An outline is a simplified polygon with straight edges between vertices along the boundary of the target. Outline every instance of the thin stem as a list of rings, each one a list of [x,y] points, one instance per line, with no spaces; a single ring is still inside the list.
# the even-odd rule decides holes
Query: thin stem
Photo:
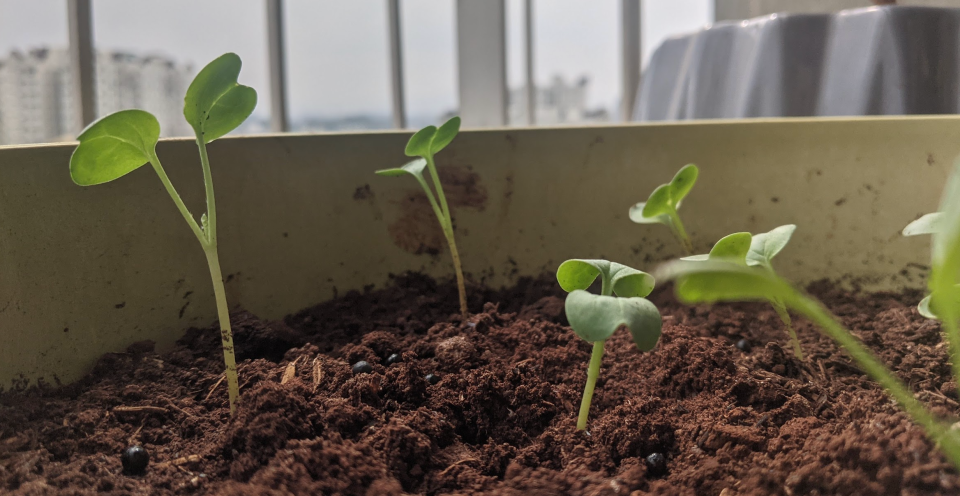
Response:
[[[446,238],[454,265],[459,297],[461,316],[466,319],[468,315],[468,310],[464,279],[461,262],[455,240],[452,224],[452,218],[432,155],[426,155],[425,157],[432,180],[436,190],[436,194],[440,205],[439,212],[430,190],[424,180],[418,179],[425,190],[433,208],[438,217]]]
[[[198,133],[196,137],[200,155],[205,187],[207,210],[207,220],[205,233],[208,241],[215,249],[217,244],[216,229],[217,222],[216,218],[215,197],[211,170],[207,153],[206,144],[203,139],[202,134]]]
[[[675,209],[670,213],[671,225],[675,235],[680,242],[687,255],[694,255],[693,250],[692,243],[681,220],[677,211]]]
[[[216,247],[209,246],[204,248],[213,284],[221,332],[221,340],[224,357],[225,369],[225,376],[227,381],[230,411],[232,416],[236,411],[236,405],[239,394],[238,378],[234,347],[228,307],[220,264]]]
[[[797,358],[802,361],[803,359],[803,355],[800,343],[797,335],[792,326],[792,322],[788,312],[783,303],[776,299],[770,299],[771,304],[779,316],[785,327],[785,329],[791,340],[794,349],[794,353]]]
[[[586,428],[590,407],[601,365],[604,348],[604,341],[598,341],[594,343],[590,363],[588,369],[587,380],[584,391],[578,418],[577,427],[578,430],[586,430]]]
[[[180,196],[166,174],[155,151],[150,158],[150,162],[169,195],[175,204],[192,231],[200,242],[204,244],[204,236],[202,231],[196,221],[183,202]]]
[[[916,399],[908,387],[894,375],[855,337],[838,323],[834,317],[819,303],[806,296],[794,291],[785,303],[820,326],[824,332],[846,350],[858,365],[871,377],[883,386],[887,391],[915,421],[923,427],[930,438],[940,444],[941,449],[951,460],[960,469],[960,438],[944,424],[936,419],[925,406]]]

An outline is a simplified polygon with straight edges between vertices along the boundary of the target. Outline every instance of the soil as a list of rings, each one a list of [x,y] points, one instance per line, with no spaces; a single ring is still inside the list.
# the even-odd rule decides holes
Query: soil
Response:
[[[566,328],[560,291],[550,279],[527,280],[505,291],[471,289],[471,318],[465,323],[458,314],[455,288],[417,275],[403,275],[389,289],[353,293],[273,323],[239,312],[233,322],[240,362],[241,400],[236,417],[230,417],[220,373],[222,365],[217,328],[190,330],[173,351],[157,354],[150,343],[139,343],[123,353],[105,355],[85,380],[66,387],[7,392],[0,396],[0,494],[323,494],[368,495],[433,494],[580,495],[695,494],[700,495],[959,494],[959,475],[911,421],[827,339],[801,318],[796,321],[806,360],[794,359],[776,314],[766,305],[681,306],[663,289],[652,297],[664,314],[663,338],[654,351],[641,354],[622,330],[609,340],[586,434],[574,428],[591,347]],[[938,414],[955,418],[960,405],[937,322],[922,319],[913,307],[921,294],[860,294],[823,282],[809,287]],[[119,453],[134,443],[145,447],[152,458],[144,476],[123,474]],[[374,371],[354,376],[350,366],[361,359],[371,363]],[[665,456],[665,468],[644,461],[655,452]],[[401,353],[403,362],[385,365],[387,356]],[[439,383],[429,384],[427,374],[439,375]]]

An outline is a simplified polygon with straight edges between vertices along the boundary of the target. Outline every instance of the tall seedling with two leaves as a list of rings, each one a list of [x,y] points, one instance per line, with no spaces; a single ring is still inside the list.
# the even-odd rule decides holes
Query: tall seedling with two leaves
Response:
[[[742,266],[755,267],[775,275],[771,260],[788,244],[797,226],[791,224],[778,227],[768,232],[755,235],[744,232],[731,234],[718,241],[711,250],[709,254],[697,255],[683,258],[683,260],[701,261],[716,260],[731,262]],[[793,346],[795,355],[798,359],[803,360],[802,350],[797,336],[792,326],[792,322],[784,303],[775,297],[771,297],[769,301],[783,323]]]
[[[235,412],[239,390],[231,326],[217,248],[217,218],[211,170],[206,145],[236,128],[250,115],[256,106],[257,96],[254,89],[238,84],[237,80],[241,67],[241,60],[236,54],[227,53],[204,67],[189,86],[184,101],[184,116],[195,132],[204,177],[206,200],[206,212],[201,217],[199,224],[184,204],[165,172],[155,150],[160,134],[160,125],[154,115],[141,110],[123,110],[102,118],[85,129],[78,138],[80,143],[70,159],[70,174],[75,183],[82,186],[96,185],[116,180],[149,162],[171,198],[199,242],[206,256],[213,284],[219,319],[231,413]]]
[[[603,260],[589,260],[571,259],[561,264],[557,272],[557,279],[562,288],[569,293],[565,302],[565,312],[571,327],[578,336],[593,345],[577,426],[578,430],[586,430],[590,406],[601,366],[605,341],[621,326],[625,326],[629,331],[637,348],[643,351],[653,350],[660,336],[662,323],[660,314],[656,306],[645,298],[655,287],[655,279],[647,273],[616,263]],[[586,291],[597,278],[601,277],[601,295],[595,295]]]
[[[699,171],[696,165],[688,164],[680,169],[669,183],[658,186],[650,195],[646,202],[639,202],[629,209],[629,217],[633,222],[641,224],[663,224],[669,227],[688,255],[693,255],[693,248],[689,237],[679,216],[678,211],[685,196],[690,192],[696,181]]]
[[[375,173],[384,176],[395,176],[410,175],[414,177],[423,189],[438,220],[449,247],[455,270],[461,314],[465,319],[468,313],[464,279],[459,254],[455,240],[450,209],[442,187],[435,162],[434,156],[448,145],[460,131],[460,117],[453,117],[438,128],[434,126],[425,127],[413,135],[406,145],[405,154],[410,157],[419,157],[398,168],[379,170]],[[424,176],[424,169],[429,171],[434,190],[428,184]]]

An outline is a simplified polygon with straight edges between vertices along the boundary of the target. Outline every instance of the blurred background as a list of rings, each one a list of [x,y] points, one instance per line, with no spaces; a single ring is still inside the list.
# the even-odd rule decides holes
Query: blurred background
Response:
[[[165,137],[191,133],[181,115],[183,93],[196,71],[206,63],[226,51],[238,52],[245,64],[239,81],[257,89],[260,100],[257,110],[237,133],[330,131],[412,128],[440,122],[452,114],[462,114],[466,126],[546,126],[634,120],[638,84],[655,50],[665,39],[701,30],[715,22],[750,18],[776,12],[826,12],[872,5],[866,0],[525,0],[225,0],[0,0],[0,145],[72,140],[86,122],[117,110],[139,107],[158,115]],[[947,6],[960,2],[920,0],[900,3]]]

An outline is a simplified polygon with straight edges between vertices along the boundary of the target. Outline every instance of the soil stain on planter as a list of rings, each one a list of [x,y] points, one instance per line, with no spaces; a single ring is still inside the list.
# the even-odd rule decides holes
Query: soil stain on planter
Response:
[[[105,355],[87,378],[69,387],[0,394],[0,494],[165,494],[519,495],[643,495],[958,494],[960,478],[936,449],[879,388],[853,367],[844,353],[801,318],[795,322],[808,360],[801,362],[788,353],[777,315],[764,304],[685,307],[662,288],[651,297],[665,313],[663,339],[651,353],[639,353],[625,332],[609,339],[586,434],[574,429],[590,348],[564,324],[561,294],[550,276],[501,291],[470,288],[471,327],[459,318],[455,286],[410,273],[396,278],[394,286],[380,291],[355,292],[272,323],[242,312],[233,317],[242,396],[236,417],[229,416],[217,327],[190,330],[173,351],[161,355],[142,343],[124,352]],[[922,319],[913,307],[920,293],[859,295],[819,283],[809,287],[938,414],[954,419],[960,405],[937,322]],[[150,464],[143,476],[123,476],[119,452],[134,443],[150,451]],[[363,360],[370,372],[354,375],[350,365]],[[734,346],[741,338],[755,344],[750,354]],[[395,353],[403,358],[383,365]]]
[[[388,226],[388,230],[396,245],[410,253],[437,255],[446,250],[446,241],[437,219],[424,192],[419,188],[410,188],[398,205],[400,212],[399,218]],[[487,189],[481,182],[480,177],[467,166],[458,165],[438,166],[438,171],[450,209],[467,208],[483,212],[487,203]],[[427,178],[427,182],[432,185],[431,179]],[[454,223],[457,216],[454,211]]]

